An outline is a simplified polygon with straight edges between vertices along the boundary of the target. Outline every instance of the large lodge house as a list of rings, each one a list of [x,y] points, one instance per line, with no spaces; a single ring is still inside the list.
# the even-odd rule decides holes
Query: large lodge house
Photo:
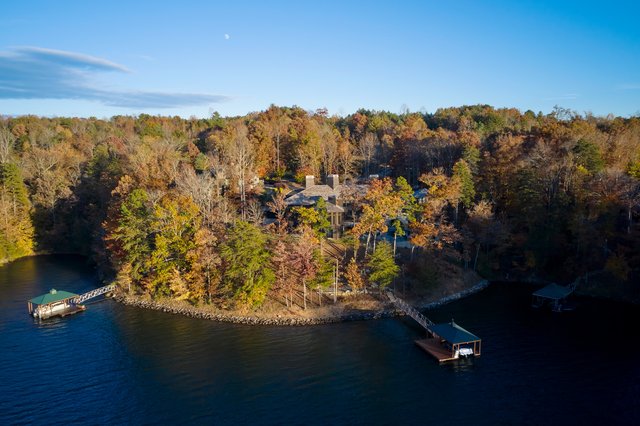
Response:
[[[366,192],[367,185],[346,184],[340,184],[339,176],[338,174],[327,175],[326,184],[316,184],[314,176],[306,176],[304,188],[287,197],[285,201],[289,207],[295,207],[299,206],[310,207],[316,204],[319,198],[323,198],[326,202],[326,206],[334,236],[339,235],[343,232],[345,225],[345,214],[349,209],[349,203],[345,196],[348,191],[356,191],[363,194]]]

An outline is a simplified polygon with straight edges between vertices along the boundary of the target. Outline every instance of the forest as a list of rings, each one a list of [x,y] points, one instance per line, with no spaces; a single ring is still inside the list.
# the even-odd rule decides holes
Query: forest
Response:
[[[105,280],[114,280],[128,293],[234,308],[258,308],[268,299],[307,308],[308,292],[330,288],[336,281],[354,290],[381,289],[401,280],[412,285],[438,285],[451,269],[472,270],[489,279],[525,279],[536,276],[565,283],[589,272],[605,271],[609,282],[636,283],[640,259],[640,117],[598,117],[557,107],[549,114],[478,105],[439,109],[434,113],[393,113],[363,109],[345,117],[329,116],[326,110],[307,111],[299,107],[276,107],[239,117],[222,117],[216,113],[207,119],[153,116],[116,116],[109,119],[85,118],[1,117],[0,126],[0,263],[37,253],[81,253],[92,260]],[[287,208],[286,193],[311,174],[321,181],[332,173],[367,190],[347,194],[350,204],[349,225],[339,239],[332,239],[324,199],[312,206]],[[326,254],[328,246],[345,250],[338,264]]]

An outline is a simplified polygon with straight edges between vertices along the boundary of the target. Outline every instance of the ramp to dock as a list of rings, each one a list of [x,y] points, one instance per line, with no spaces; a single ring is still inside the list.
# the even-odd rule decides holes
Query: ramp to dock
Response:
[[[430,327],[435,324],[428,318],[419,312],[403,300],[397,297],[391,292],[387,292],[388,297],[394,305],[417,322],[430,333]]]
[[[109,284],[111,285],[104,286],[90,291],[78,296],[71,301],[77,305],[84,303],[88,300],[110,292],[114,291],[116,287],[115,284]]]

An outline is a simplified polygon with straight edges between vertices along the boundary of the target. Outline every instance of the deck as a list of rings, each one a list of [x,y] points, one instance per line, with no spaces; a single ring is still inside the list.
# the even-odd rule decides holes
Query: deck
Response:
[[[455,360],[452,355],[452,352],[440,344],[439,339],[431,338],[425,338],[427,339],[417,340],[414,342],[425,351],[431,355],[435,358],[440,362]]]
[[[46,319],[58,316],[63,317],[85,311],[86,307],[83,305],[75,305],[68,307],[63,310],[56,311],[52,313],[46,312],[41,315],[40,319]]]

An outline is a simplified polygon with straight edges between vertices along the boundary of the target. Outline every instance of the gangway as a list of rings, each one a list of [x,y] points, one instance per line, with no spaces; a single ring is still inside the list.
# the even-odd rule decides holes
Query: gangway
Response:
[[[115,284],[109,284],[111,285],[104,286],[90,291],[76,297],[76,298],[72,299],[72,303],[78,305],[83,303],[88,300],[115,290],[116,286]]]

